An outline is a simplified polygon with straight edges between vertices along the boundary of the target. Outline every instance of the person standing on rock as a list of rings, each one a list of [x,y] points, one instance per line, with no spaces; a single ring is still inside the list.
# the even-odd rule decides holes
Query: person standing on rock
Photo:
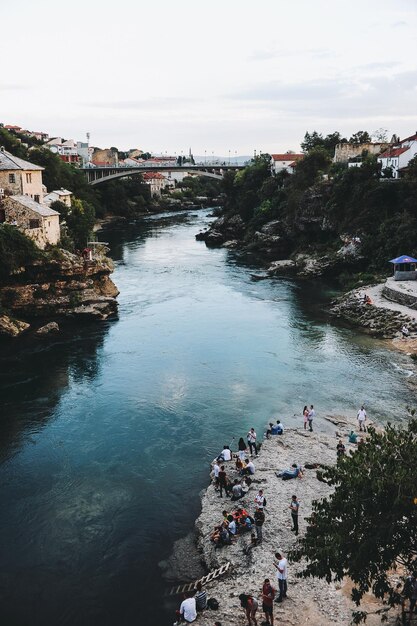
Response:
[[[230,486],[228,482],[227,476],[224,465],[222,465],[219,472],[218,478],[218,482],[220,493],[220,497],[224,496],[223,495],[223,489],[225,490],[226,496],[229,495],[230,491]]]
[[[295,535],[298,536],[299,529],[298,522],[299,506],[300,506],[296,495],[293,495],[292,498],[289,508],[291,512],[292,522],[293,526],[291,530],[295,532]]]
[[[257,626],[256,613],[258,606],[258,601],[254,596],[247,594],[242,593],[239,596],[240,603],[245,612],[246,616],[248,620],[248,626],[252,626],[252,620],[254,625]]]
[[[218,463],[217,459],[214,463],[213,468],[214,478],[214,482],[215,490],[218,491],[219,487],[219,476],[220,468],[218,464]]]
[[[242,437],[239,439],[238,446],[238,456],[241,461],[245,460],[247,456],[247,446],[245,443],[243,438]]]
[[[263,527],[262,529],[265,519],[265,515],[263,509],[258,506],[257,505],[254,515],[255,527],[257,544],[258,544],[262,543],[263,537]]]
[[[365,422],[367,417],[367,415],[364,406],[362,405],[360,410],[358,412],[357,417],[359,425],[359,430],[362,431],[366,432]]]
[[[273,615],[273,602],[275,594],[275,589],[271,586],[269,578],[266,578],[262,587],[262,609],[265,615],[265,622],[273,626],[274,622]]]
[[[310,405],[310,409],[308,413],[308,417],[309,431],[312,432],[313,432],[313,420],[315,416],[316,413],[315,412],[313,405]]]
[[[247,440],[249,447],[251,456],[253,456],[253,454],[257,455],[256,442],[257,436],[255,431],[253,426],[247,434]]]
[[[277,563],[274,562],[274,565],[277,569],[277,577],[279,588],[279,596],[276,601],[279,603],[283,601],[283,599],[287,597],[287,568],[288,564],[287,559],[279,552],[275,552],[275,558],[277,559]]]
[[[264,496],[263,490],[261,488],[258,493],[255,497],[255,505],[261,509],[266,506],[266,499]]]
[[[308,419],[309,412],[308,407],[309,406],[305,405],[303,411],[304,431],[305,430],[307,429]]]
[[[196,592],[194,597],[196,602],[196,608],[197,612],[202,611],[207,608],[207,594],[205,590],[203,590],[201,581],[198,581],[196,587]]]

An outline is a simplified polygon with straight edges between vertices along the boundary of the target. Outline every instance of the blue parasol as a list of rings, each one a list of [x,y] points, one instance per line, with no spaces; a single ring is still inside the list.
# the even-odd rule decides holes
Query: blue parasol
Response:
[[[389,261],[389,262],[394,264],[413,263],[417,263],[417,259],[414,258],[409,256],[403,255]]]

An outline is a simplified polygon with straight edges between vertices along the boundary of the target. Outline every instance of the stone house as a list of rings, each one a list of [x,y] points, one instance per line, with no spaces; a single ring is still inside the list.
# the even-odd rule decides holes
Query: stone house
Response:
[[[4,190],[1,193],[5,195],[24,195],[28,196],[37,202],[43,202],[42,172],[44,168],[21,159],[4,150],[4,148],[0,148],[0,189]]]
[[[53,202],[57,201],[61,202],[70,208],[71,206],[72,193],[64,188],[59,189],[61,190],[55,190],[46,194],[43,201],[44,204],[49,207]]]
[[[305,154],[298,154],[290,152],[280,154],[271,154],[271,170],[274,175],[281,171],[285,170],[290,173],[293,173],[296,162],[303,158]]]
[[[15,226],[27,236],[34,240],[37,246],[42,249],[48,244],[54,245],[58,243],[60,238],[59,213],[45,205],[39,203],[26,195],[5,196],[0,202],[0,223],[7,223]]]

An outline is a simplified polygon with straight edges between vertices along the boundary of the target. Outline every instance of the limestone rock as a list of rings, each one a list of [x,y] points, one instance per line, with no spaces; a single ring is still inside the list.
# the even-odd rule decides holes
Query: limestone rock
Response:
[[[18,336],[30,328],[30,324],[20,320],[13,319],[5,315],[0,315],[0,335],[5,335],[13,338]]]
[[[59,325],[55,322],[50,322],[45,325],[41,327],[37,330],[35,334],[39,336],[44,336],[48,334],[53,333],[59,332]]]

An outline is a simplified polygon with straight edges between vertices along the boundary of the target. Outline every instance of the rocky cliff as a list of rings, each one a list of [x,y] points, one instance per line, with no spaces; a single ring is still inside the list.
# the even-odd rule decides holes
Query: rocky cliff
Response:
[[[118,289],[109,277],[114,268],[111,260],[103,255],[92,261],[87,261],[62,249],[55,258],[48,260],[34,261],[22,267],[9,278],[6,284],[0,285],[0,303],[3,314],[0,318],[0,334],[16,336],[27,330],[34,324],[38,326],[45,322],[67,317],[79,317],[103,320],[116,315]]]

